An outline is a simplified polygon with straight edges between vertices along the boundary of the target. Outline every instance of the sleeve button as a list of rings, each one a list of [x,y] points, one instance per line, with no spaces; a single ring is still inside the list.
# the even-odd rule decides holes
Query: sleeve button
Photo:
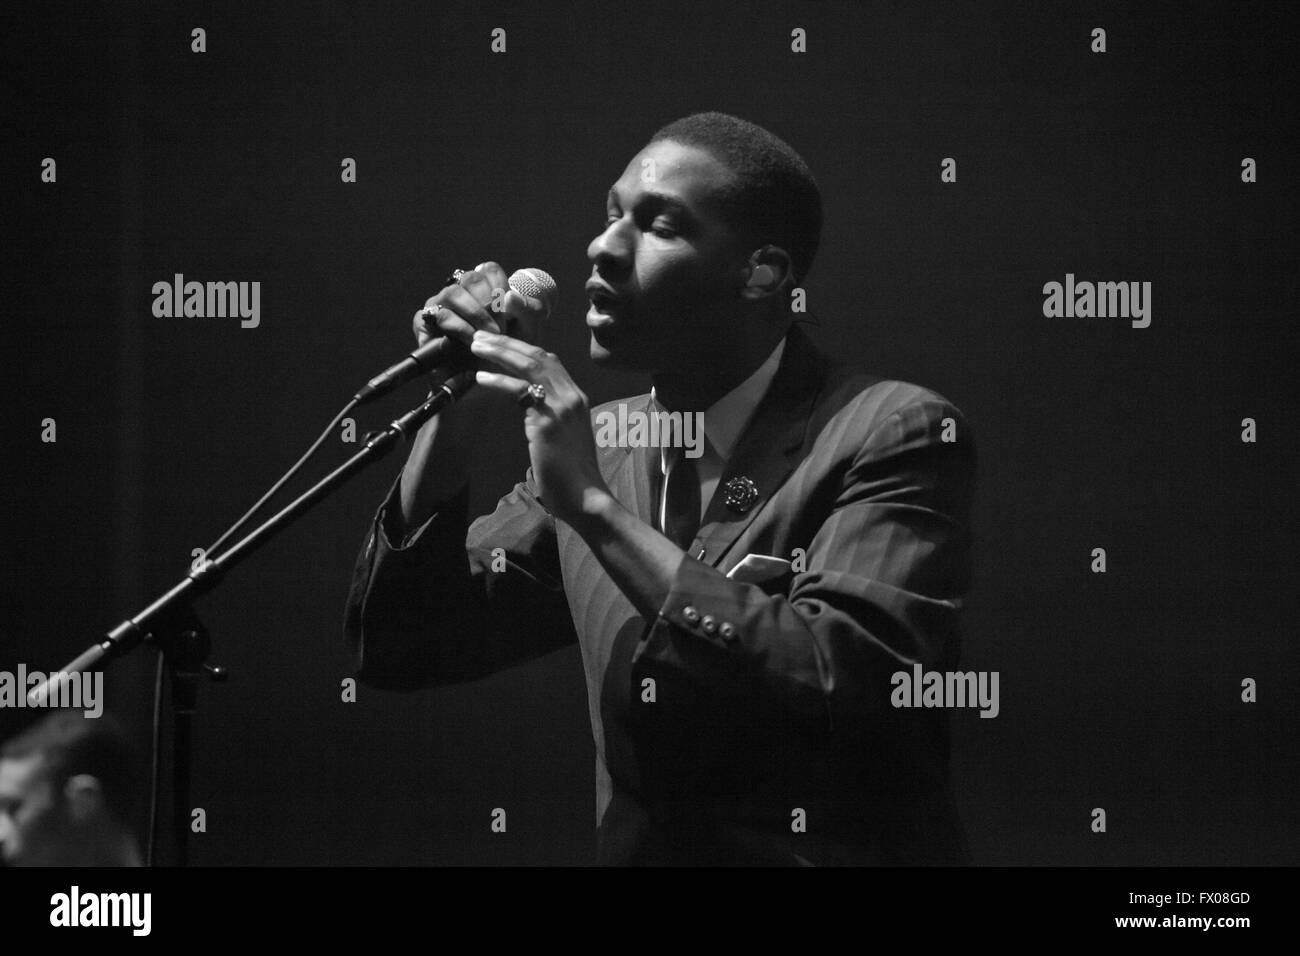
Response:
[[[704,615],[701,626],[705,633],[712,635],[718,630],[718,622],[710,615]]]
[[[682,612],[683,617],[691,624],[696,624],[700,619],[700,613],[692,606],[686,606]]]
[[[724,640],[731,641],[736,638],[736,628],[729,622],[723,622],[719,628],[719,634]]]

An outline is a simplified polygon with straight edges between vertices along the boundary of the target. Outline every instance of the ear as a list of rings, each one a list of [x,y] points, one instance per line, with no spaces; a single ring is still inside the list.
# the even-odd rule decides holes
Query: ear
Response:
[[[786,251],[777,246],[765,245],[750,256],[746,272],[745,284],[741,292],[743,298],[755,300],[767,297],[777,292],[787,284],[791,276],[792,268],[791,258]]]
[[[105,812],[106,808],[101,782],[94,776],[89,774],[78,774],[69,777],[63,789],[68,815],[75,823],[85,823],[93,820]]]

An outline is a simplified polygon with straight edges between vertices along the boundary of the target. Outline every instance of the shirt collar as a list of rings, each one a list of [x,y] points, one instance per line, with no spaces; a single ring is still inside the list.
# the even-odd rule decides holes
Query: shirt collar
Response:
[[[723,462],[728,460],[740,436],[776,373],[787,341],[783,337],[762,364],[746,379],[712,404],[704,413],[704,429],[708,444]],[[661,448],[661,469],[667,470],[667,448]],[[651,400],[658,402],[652,385]]]

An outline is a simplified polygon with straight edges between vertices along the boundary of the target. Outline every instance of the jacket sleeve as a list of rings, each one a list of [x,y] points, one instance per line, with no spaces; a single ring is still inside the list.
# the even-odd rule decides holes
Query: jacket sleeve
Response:
[[[405,690],[477,679],[544,654],[577,640],[561,583],[554,520],[535,497],[531,468],[523,481],[498,502],[496,509],[467,528],[468,490],[463,490],[417,529],[401,538],[398,531],[400,481],[395,483],[375,517],[355,566],[345,614],[345,636],[358,677],[371,686]]]
[[[919,662],[927,669],[955,664],[959,644],[958,617],[970,579],[968,518],[975,463],[973,442],[959,411],[941,400],[921,400],[898,409],[869,430],[860,447],[836,451],[843,467],[830,512],[806,546],[806,565],[781,594],[729,579],[719,569],[686,557],[632,670],[635,683],[649,677],[685,685],[688,698],[728,702],[727,710],[689,708],[699,720],[747,721],[753,730],[776,723],[801,735],[885,734],[905,746],[908,734],[929,732],[891,708],[892,675]],[[957,423],[958,441],[942,441],[943,419],[950,417]]]

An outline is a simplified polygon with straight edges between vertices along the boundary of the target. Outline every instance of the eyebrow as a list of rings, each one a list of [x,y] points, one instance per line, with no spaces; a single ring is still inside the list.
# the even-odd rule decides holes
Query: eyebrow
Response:
[[[669,209],[689,215],[689,209],[682,201],[675,197],[662,193],[650,191],[643,191],[639,198],[641,203],[655,206],[660,209]],[[607,205],[611,202],[618,202],[616,187],[611,187],[607,195]]]

